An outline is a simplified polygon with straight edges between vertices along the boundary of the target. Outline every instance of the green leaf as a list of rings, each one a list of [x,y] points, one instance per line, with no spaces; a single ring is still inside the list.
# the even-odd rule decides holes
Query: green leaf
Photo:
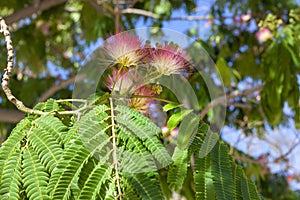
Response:
[[[234,186],[233,181],[232,166],[232,162],[230,161],[228,149],[226,145],[221,142],[217,142],[211,153],[211,162],[213,179],[215,188],[216,194],[217,199],[231,200],[234,199]]]
[[[0,149],[0,187],[2,183],[2,177],[4,176],[4,172],[3,171],[6,165],[10,163],[7,162],[10,158],[15,152],[15,151],[20,150],[20,143],[26,135],[30,129],[29,127],[30,127],[31,122],[26,118],[22,120],[21,120],[13,130],[10,135],[7,139],[2,145]]]
[[[51,199],[55,199],[59,200],[68,199],[70,194],[70,190],[74,180],[78,179],[79,174],[83,167],[86,162],[88,161],[90,154],[82,143],[80,139],[73,140],[72,145],[70,145],[65,151],[61,157],[57,166],[54,170],[50,178],[49,183],[47,190],[51,195]]]
[[[81,190],[79,197],[79,199],[85,200],[87,199],[92,200],[96,200],[101,187],[106,181],[111,179],[111,175],[112,169],[110,166],[104,165],[100,162],[98,162],[98,163],[93,170],[86,181],[85,184]]]
[[[235,164],[234,166],[233,173],[233,178],[235,190],[235,199],[240,200],[244,199],[242,198],[242,194],[241,190],[242,184],[241,180],[242,180],[244,175],[243,170],[244,169],[240,166]]]
[[[123,184],[123,195],[124,199],[128,200],[135,199],[139,199],[137,192],[134,185],[132,184],[130,180],[126,179],[124,180],[123,178],[122,182],[123,180],[122,186]]]
[[[199,124],[200,116],[195,115],[194,113],[190,113],[184,117],[179,127],[177,141],[177,146],[182,149],[187,149],[188,147],[192,142],[197,132],[197,129]]]
[[[60,133],[60,123],[58,123],[59,125],[55,127],[55,126],[50,129],[48,127],[49,124],[55,124],[52,122],[57,120],[58,119],[52,116],[44,116],[40,118],[35,122],[35,125],[32,129],[32,133],[28,135],[28,140],[29,142],[37,153],[41,161],[48,171],[51,173],[56,166],[61,155],[63,150],[56,138],[55,135]]]
[[[174,162],[172,164],[170,167],[168,175],[168,181],[170,189],[174,189],[178,191],[182,186],[184,182],[185,178],[187,174],[187,170],[189,163],[188,154],[188,150],[183,150],[177,147],[176,147],[172,158]]]
[[[209,155],[205,157],[201,158],[196,154],[198,154],[197,152],[194,156],[195,161],[194,168],[194,173],[193,173],[195,185],[196,200],[201,200],[212,199],[216,199],[214,198],[210,198],[211,196],[215,196],[215,193],[214,188],[212,185],[212,177],[210,176],[211,177],[208,176],[210,173],[209,169],[210,165],[210,157]]]
[[[49,176],[44,167],[41,163],[37,154],[32,147],[29,147],[24,150],[23,157],[22,167],[23,167],[22,175],[23,179],[23,184],[26,190],[26,193],[30,200],[43,200],[50,199],[50,198],[47,194],[47,190],[46,190],[49,178]]]
[[[211,132],[209,129],[205,136],[204,140],[201,146],[199,153],[199,157],[202,158],[206,156],[207,156],[208,153],[211,152],[211,151],[214,147],[217,142],[218,142],[219,138],[219,134],[214,132]]]
[[[181,122],[183,118],[192,112],[194,110],[189,109],[191,110],[183,110],[172,115],[169,119],[167,123],[167,126],[170,131],[177,127],[177,125]]]
[[[163,107],[163,111],[166,112],[173,109],[184,106],[181,104],[169,103],[164,106]]]
[[[166,149],[161,142],[158,136],[161,131],[161,129],[154,124],[151,120],[138,112],[130,109],[124,106],[118,105],[114,110],[120,112],[116,114],[115,119],[118,125],[120,130],[126,133],[128,133],[126,137],[132,137],[132,138],[136,137],[142,141],[143,146],[145,146],[150,153],[157,159],[160,164],[164,167],[171,163],[172,160]],[[139,145],[139,140],[133,139],[139,146],[139,148],[144,148]],[[123,137],[125,136],[123,133]]]
[[[120,112],[116,114],[115,119],[121,127],[123,127],[128,130],[128,131],[133,133],[138,137],[142,139],[146,139],[154,136],[158,136],[161,132],[161,129],[152,122],[151,120],[140,113],[125,106],[119,105],[114,110]]]
[[[249,180],[244,177],[243,177],[241,181],[242,185],[241,190],[242,188],[242,194],[243,200],[259,200],[261,199],[257,192],[256,188],[253,182],[254,181]]]
[[[135,187],[140,198],[144,200],[151,200],[151,199],[155,200],[164,199],[160,186],[160,184],[157,177],[155,176],[148,175],[144,173],[141,173],[137,174],[127,175],[127,176],[131,182]]]
[[[0,199],[4,199],[19,200],[21,191],[20,192],[21,180],[21,166],[22,154],[18,147],[16,149],[9,153],[9,156],[6,161],[5,164],[1,166],[1,168],[3,175],[1,176],[0,191]]]
[[[229,87],[231,86],[231,82],[232,72],[231,68],[229,68],[225,59],[221,57],[217,60],[216,64],[217,68],[218,69],[223,81],[225,86]]]

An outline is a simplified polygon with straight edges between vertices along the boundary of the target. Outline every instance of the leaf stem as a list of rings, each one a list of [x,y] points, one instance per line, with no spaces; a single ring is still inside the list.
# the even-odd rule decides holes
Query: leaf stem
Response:
[[[117,137],[115,132],[114,111],[113,101],[112,98],[109,98],[110,102],[111,117],[112,133],[113,152],[113,163],[115,171],[115,179],[118,191],[118,193],[117,198],[122,199],[122,193],[120,183],[120,179],[118,171],[118,163],[117,152],[116,139]]]

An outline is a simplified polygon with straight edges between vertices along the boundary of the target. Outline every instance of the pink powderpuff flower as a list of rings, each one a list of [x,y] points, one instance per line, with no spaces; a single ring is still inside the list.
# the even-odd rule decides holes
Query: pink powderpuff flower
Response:
[[[240,19],[244,22],[249,21],[251,18],[251,14],[247,13],[249,14],[245,14],[241,15]]]
[[[256,39],[260,41],[260,42],[264,42],[272,38],[273,36],[271,32],[268,28],[264,27],[260,28],[256,34]]]
[[[173,44],[164,43],[166,44],[163,46],[157,45],[156,49],[151,49],[150,52],[150,59],[151,57],[150,65],[156,68],[157,71],[161,74],[169,76],[171,74],[178,74],[182,69],[186,68],[187,62],[183,54],[183,50]]]
[[[138,64],[138,62],[143,55],[142,54],[141,48],[142,42],[138,36],[127,33],[121,33],[111,37],[107,40],[105,41],[104,45],[104,49],[107,54],[112,58],[114,62],[122,65],[123,66],[128,67],[134,65],[134,66]]]
[[[120,95],[119,100],[129,107],[133,109],[138,111],[147,116],[149,107],[149,105],[154,101],[150,98],[155,96],[156,95],[155,91],[153,91],[151,86],[143,86],[141,82],[136,82],[140,80],[140,77],[133,72],[135,71],[131,70],[126,71],[121,69],[118,73],[118,70],[113,70],[112,75],[107,77],[106,84],[107,88],[114,93]]]
[[[130,70],[126,72],[125,70],[113,70],[112,73],[112,75],[108,76],[106,81],[106,85],[109,90],[116,93],[120,95],[130,94],[134,92],[136,86],[135,85],[134,80],[137,80],[138,76],[134,74],[134,71]]]
[[[128,104],[129,107],[140,112],[141,113],[147,116],[148,116],[149,112],[148,113],[150,105],[150,104],[154,102],[152,98],[150,98],[156,96],[156,93],[152,90],[151,86],[144,86],[140,88],[139,88],[134,92],[133,96],[130,100]]]

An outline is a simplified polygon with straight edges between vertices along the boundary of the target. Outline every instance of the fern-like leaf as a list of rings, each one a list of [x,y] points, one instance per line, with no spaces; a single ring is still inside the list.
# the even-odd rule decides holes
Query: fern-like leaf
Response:
[[[20,149],[21,147],[21,142],[29,131],[31,130],[30,127],[31,121],[26,118],[21,120],[18,124],[13,130],[10,136],[2,145],[0,149],[0,199],[19,199],[20,195],[21,175],[21,166],[22,154]]]
[[[110,166],[104,165],[100,162],[98,162],[98,163],[93,170],[85,183],[84,187],[83,187],[79,196],[79,199],[85,200],[87,199],[91,200],[95,200],[99,192],[102,185],[103,184],[108,180],[109,180],[111,175],[112,169]]]
[[[62,143],[63,141],[63,134],[66,130],[67,128],[58,118],[53,116],[54,115],[44,115],[46,116],[42,116],[35,121],[34,123],[35,127],[39,128],[39,129],[43,130],[49,134],[50,134],[56,139],[58,143]]]
[[[199,200],[204,200],[208,199],[208,195],[211,194],[213,193],[211,192],[207,192],[209,191],[207,181],[210,178],[206,175],[209,174],[210,160],[210,155],[209,153],[207,157],[201,158],[198,155],[198,151],[195,155],[194,153],[194,163],[195,161],[194,167],[194,171],[193,175],[194,177],[195,187],[196,199]]]
[[[26,189],[26,193],[30,200],[45,200],[50,199],[48,195],[47,194],[47,190],[46,190],[48,182],[49,177],[47,173],[45,172],[46,170],[42,164],[40,162],[39,158],[37,154],[33,149],[33,148],[29,146],[24,150],[23,155],[23,160],[22,164],[23,170],[22,169],[23,184]]]
[[[244,199],[242,197],[241,187],[242,185],[241,179],[242,181],[243,175],[243,171],[242,167],[236,164],[235,164],[233,168],[233,177],[235,192],[235,198],[236,200],[240,200]]]
[[[172,189],[179,190],[182,186],[184,182],[187,173],[187,169],[189,164],[188,154],[188,150],[183,150],[181,149],[177,146],[175,149],[174,153],[172,158],[174,162],[172,164],[169,171],[168,175],[168,179],[169,187]]]
[[[52,130],[56,130],[57,133],[60,133],[62,127],[60,123],[55,123],[58,119],[52,116],[43,116],[38,120],[36,121],[31,133],[28,136],[28,140],[29,142],[37,153],[41,161],[48,171],[49,172],[51,173],[56,166],[60,157],[62,154],[62,148],[54,134],[50,134]],[[59,124],[60,126],[49,129],[47,124],[45,127],[45,125],[48,121],[50,125],[51,124]]]
[[[26,118],[22,120],[21,120],[13,130],[9,137],[7,139],[2,145],[0,149],[0,187],[1,185],[2,176],[4,175],[3,170],[4,169],[6,164],[7,164],[7,160],[15,153],[16,149],[20,149],[20,143],[26,135],[29,129],[31,122]]]
[[[190,156],[195,152],[197,152],[198,156],[199,155],[199,151],[203,142],[205,136],[209,129],[209,126],[206,124],[203,123],[199,124],[197,133],[193,139],[192,143],[190,145],[188,151],[189,149],[189,156]]]
[[[254,181],[249,180],[244,176],[241,181],[242,185],[242,194],[243,200],[259,200],[261,199],[257,192],[256,187],[253,182]]]
[[[120,124],[130,130],[140,138],[145,139],[151,137],[155,136],[154,135],[158,136],[161,132],[160,128],[155,125],[151,120],[140,113],[125,106],[119,105],[114,109],[120,113],[116,114],[115,120]]]
[[[147,148],[159,162],[162,166],[163,167],[165,167],[173,162],[172,159],[167,151],[158,138],[154,137],[155,138],[150,138],[145,141],[144,140],[144,144]]]
[[[199,153],[199,157],[201,158],[207,156],[208,153],[211,152],[211,151],[219,139],[219,134],[214,132],[211,132],[209,129],[205,136],[204,140],[201,146]]]
[[[118,124],[119,128],[123,131],[128,133],[133,136],[137,137],[142,140],[143,144],[158,161],[163,167],[164,167],[172,163],[172,159],[165,148],[162,144],[158,137],[158,136],[161,131],[159,127],[158,127],[148,118],[139,113],[124,106],[118,105],[115,110],[119,112],[116,116],[115,119]]]
[[[71,187],[73,183],[73,179],[78,179],[79,174],[81,170],[84,165],[88,160],[90,156],[90,154],[83,144],[79,138],[77,138],[70,147],[66,149],[59,162],[53,172],[49,182],[48,188],[48,192],[52,194],[51,199],[57,199],[59,200],[68,199],[70,192]]]
[[[10,152],[10,155],[1,169],[3,174],[1,177],[0,192],[0,199],[2,199],[19,200],[20,195],[21,191],[20,192],[21,180],[21,166],[22,154],[18,147],[16,150],[15,148],[11,154]]]
[[[135,174],[127,175],[127,176],[136,189],[137,192],[141,199],[146,200],[151,200],[149,199],[157,200],[164,199],[160,186],[160,184],[157,177],[156,176],[152,176],[148,174],[142,173],[138,173],[140,174]]]
[[[116,186],[114,181],[110,182],[109,181],[108,187],[107,187],[104,199],[107,200],[114,200],[116,199],[114,195]]]
[[[128,200],[135,199],[139,199],[136,189],[132,183],[127,179],[123,179],[122,181],[123,181],[122,185],[123,191],[123,195],[124,199]]]
[[[226,145],[221,142],[217,142],[211,153],[211,158],[212,172],[213,178],[216,194],[218,199],[223,200],[230,200],[234,199],[234,186],[233,181],[232,166],[232,162],[230,161],[228,149]]]

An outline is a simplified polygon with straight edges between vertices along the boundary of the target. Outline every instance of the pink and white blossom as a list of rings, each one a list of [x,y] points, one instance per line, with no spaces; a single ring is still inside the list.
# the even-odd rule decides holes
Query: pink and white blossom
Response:
[[[157,48],[153,49],[151,49],[150,54],[151,59],[150,64],[151,66],[156,68],[156,69],[159,73],[164,75],[177,74],[183,69],[186,68],[186,64],[187,62],[183,55],[183,51],[181,48],[174,46],[176,45],[167,44],[167,43],[163,46],[157,46]]]
[[[245,14],[241,15],[240,19],[244,22],[249,21],[251,18],[251,14],[247,13],[249,14]]]
[[[136,87],[134,80],[136,80],[138,77],[135,75],[133,70],[130,70],[126,72],[125,70],[113,70],[112,73],[112,75],[108,76],[106,81],[106,85],[109,90],[120,95],[123,95],[133,93]]]
[[[272,38],[273,36],[270,30],[271,29],[265,28],[267,27],[264,27],[260,28],[256,34],[256,39],[261,42],[264,42]]]
[[[149,106],[152,102],[151,96],[152,97],[153,97],[157,94],[152,90],[152,86],[144,86],[140,83],[137,81],[141,80],[141,77],[135,74],[133,70],[129,70],[127,71],[123,70],[117,71],[119,70],[113,70],[112,75],[108,76],[106,81],[106,85],[109,90],[113,93],[119,95],[117,100],[119,100],[129,107],[142,113],[143,114],[147,115],[149,107]]]
[[[141,48],[142,42],[138,36],[127,33],[121,33],[111,37],[111,38],[105,41],[104,45],[104,49],[106,53],[110,56],[114,63],[117,63],[122,65],[123,66],[128,67],[133,65],[137,65],[139,60],[143,56],[141,52]]]

